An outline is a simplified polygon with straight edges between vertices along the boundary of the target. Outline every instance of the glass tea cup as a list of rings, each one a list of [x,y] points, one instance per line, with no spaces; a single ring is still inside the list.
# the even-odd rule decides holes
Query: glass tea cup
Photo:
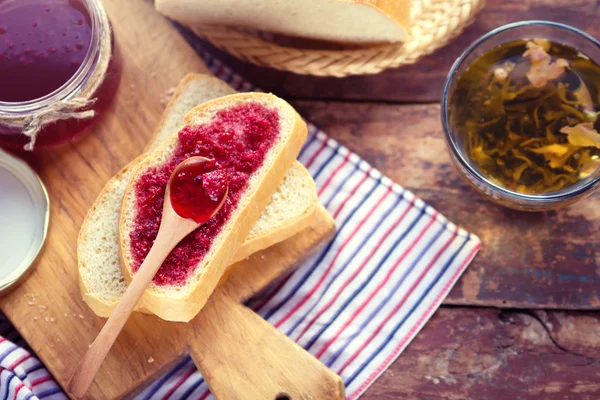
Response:
[[[527,211],[541,211],[559,208],[570,204],[589,195],[600,186],[600,169],[588,177],[578,181],[559,190],[536,194],[527,194],[511,190],[495,182],[483,173],[470,158],[466,150],[464,141],[458,133],[457,126],[451,115],[453,97],[458,80],[474,61],[489,51],[505,43],[518,40],[529,39],[545,39],[571,47],[579,51],[600,64],[600,42],[586,33],[567,25],[546,21],[524,21],[500,27],[486,34],[470,45],[456,61],[449,72],[443,94],[441,114],[442,122],[451,158],[453,163],[460,173],[476,189],[492,200],[502,205],[515,209]]]

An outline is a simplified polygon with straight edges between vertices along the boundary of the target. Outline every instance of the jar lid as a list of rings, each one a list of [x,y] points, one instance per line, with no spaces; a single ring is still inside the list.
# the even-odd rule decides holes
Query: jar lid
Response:
[[[31,269],[44,244],[47,234],[49,218],[49,200],[47,192],[39,176],[23,161],[11,155],[0,149],[0,284],[0,293],[4,293],[12,288],[24,278]]]

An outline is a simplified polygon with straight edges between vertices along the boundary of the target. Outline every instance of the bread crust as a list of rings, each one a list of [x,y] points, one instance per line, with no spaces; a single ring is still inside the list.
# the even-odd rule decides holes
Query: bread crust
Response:
[[[78,235],[77,247],[78,251],[78,276],[80,292],[83,299],[98,317],[109,317],[119,301],[108,301],[101,298],[86,285],[82,272],[86,265],[84,260],[79,251],[81,243],[86,240],[85,236],[93,234],[89,230],[89,221],[94,215],[99,206],[103,204],[112,194],[116,186],[125,174],[137,166],[146,156],[142,154],[125,166],[107,182],[90,208],[83,222]],[[235,262],[242,260],[257,251],[264,249],[289,238],[313,224],[318,202],[315,189],[314,192],[314,201],[311,207],[307,209],[303,215],[298,217],[291,223],[267,234],[245,241],[238,251],[235,257]],[[160,133],[166,123],[170,113],[188,84],[192,81],[199,79],[206,80],[213,80],[211,84],[229,88],[229,86],[219,79],[205,74],[188,74],[180,82],[166,107],[161,119],[147,146],[146,151],[156,146],[160,139]],[[307,177],[307,181],[315,185],[308,171],[297,161],[294,167],[301,169]],[[137,304],[135,311],[149,313],[152,313],[141,304]],[[236,92],[231,88],[232,93]]]
[[[83,222],[80,230],[78,234],[77,245],[78,271],[78,276],[80,292],[83,299],[97,315],[108,317],[117,304],[109,304],[99,298],[90,292],[86,285],[82,275],[82,269],[85,265],[79,252],[80,244],[85,238],[84,236],[88,233],[87,227],[90,219],[95,213],[97,208],[105,201],[106,197],[110,195],[116,182],[125,174],[139,162],[144,159],[143,154],[132,161],[124,167],[114,176],[107,183],[101,191],[86,215]]]
[[[148,143],[145,147],[144,153],[155,146],[159,140],[159,134],[166,122],[170,113],[188,84],[190,82],[197,79],[203,79],[214,80],[214,84],[230,87],[221,80],[209,74],[188,73],[179,83],[170,99],[154,132]],[[137,166],[145,157],[145,155],[140,155],[124,167],[107,182],[94,202],[85,217],[79,232],[77,242],[77,249],[81,248],[79,245],[84,239],[84,235],[87,234],[87,227],[90,219],[100,204],[104,202],[106,197],[110,195],[116,182],[126,173],[131,169]],[[89,291],[86,285],[81,272],[83,263],[78,250],[78,276],[80,292],[83,299],[98,316],[109,317],[118,302],[108,303],[102,300]],[[135,308],[138,311],[139,306]],[[233,89],[230,90],[235,93]]]
[[[204,79],[214,81],[213,84],[226,87],[231,89],[231,95],[237,92],[222,80],[211,75],[202,74],[188,73],[178,84],[170,99],[154,132],[154,133],[144,148],[144,154],[157,146],[160,140],[159,132],[162,130],[178,100],[189,83],[201,77]]]
[[[259,251],[267,248],[291,237],[295,234],[309,227],[312,223],[312,216],[314,215],[318,202],[316,199],[312,206],[299,216],[292,222],[275,230],[271,231],[269,235],[262,236],[249,240],[245,240],[242,246],[240,247],[235,256],[233,262],[236,263]]]
[[[397,23],[407,32],[406,34],[408,37],[408,31],[410,27],[412,19],[412,15],[411,0],[340,0],[358,4],[363,4],[375,8],[383,14]]]
[[[313,225],[318,206],[318,202],[315,189],[314,194],[314,202],[305,212],[286,225],[280,227],[276,230],[270,231],[269,234],[260,236],[250,240],[246,240],[236,253],[233,264],[228,267],[227,270],[235,264],[242,261],[253,254],[288,239],[299,232]],[[82,269],[86,264],[78,254],[78,276],[80,292],[83,299],[94,312],[97,316],[108,318],[118,303],[118,301],[108,302],[100,298],[88,288],[83,278]],[[114,186],[121,177],[145,158],[145,154],[137,158],[125,167],[109,180],[100,193],[87,214],[78,235],[78,249],[79,243],[85,240],[84,235],[89,234],[87,229],[88,223],[88,219],[95,213],[98,206],[104,202],[107,196],[111,196]],[[144,308],[143,304],[138,303],[134,311],[152,314],[150,310]],[[314,185],[309,173],[300,163],[296,163],[296,167],[301,168]]]
[[[336,0],[336,2],[354,4],[368,7],[377,11],[397,24],[404,32],[403,37],[399,42],[407,41],[409,28],[412,22],[412,0]],[[201,23],[207,23],[202,21],[193,21],[194,10],[184,9],[179,5],[178,0],[155,0],[155,8],[168,17],[188,24]],[[319,40],[324,38],[311,32],[306,32],[303,37],[315,39]],[[246,26],[249,28],[260,29],[259,21],[257,21],[257,26]],[[328,40],[337,41],[334,39],[325,39]]]
[[[140,306],[165,320],[186,322],[192,319],[202,308],[217,285],[227,266],[233,262],[236,254],[256,221],[269,202],[271,197],[283,180],[286,173],[296,159],[306,139],[307,131],[306,125],[294,109],[285,101],[271,94],[259,93],[243,93],[226,96],[204,103],[190,111],[184,119],[186,125],[194,125],[197,121],[202,120],[216,108],[227,108],[247,102],[269,103],[277,106],[279,112],[285,111],[283,117],[293,117],[290,134],[285,137],[280,152],[275,154],[271,165],[265,172],[256,188],[252,192],[243,194],[248,199],[246,206],[237,209],[239,213],[231,230],[218,234],[223,236],[210,259],[201,261],[205,264],[196,282],[192,281],[186,284],[186,289],[169,296],[156,292],[152,287],[148,288],[140,300]],[[174,133],[171,137],[167,139],[155,150],[150,153],[145,160],[138,164],[128,185],[122,203],[124,207],[135,199],[135,188],[136,178],[142,173],[158,158],[170,154],[178,141],[178,134]],[[133,275],[130,267],[132,263],[130,252],[126,245],[129,231],[126,221],[125,213],[121,212],[119,224],[119,252],[122,272],[127,285],[132,281]]]
[[[225,281],[226,277],[251,255],[290,238],[296,234],[314,225],[316,221],[321,222],[318,213],[323,214],[323,210],[319,212],[319,204],[316,200],[312,206],[302,216],[293,222],[273,232],[269,235],[262,236],[251,241],[248,246],[244,243],[236,255],[233,263],[226,267],[225,273],[220,280],[219,284]],[[108,318],[118,304],[118,300],[110,302],[101,299],[95,294],[90,292],[86,285],[81,273],[81,262],[78,269],[78,273],[80,292],[83,299],[94,312],[97,316]],[[135,311],[149,314],[153,313],[140,302],[136,306]],[[105,190],[98,198],[99,199],[104,195],[110,193],[110,190]],[[92,213],[96,206],[93,206],[89,213]],[[81,237],[84,231],[83,227],[79,236]],[[107,189],[109,185],[105,185],[105,189]]]

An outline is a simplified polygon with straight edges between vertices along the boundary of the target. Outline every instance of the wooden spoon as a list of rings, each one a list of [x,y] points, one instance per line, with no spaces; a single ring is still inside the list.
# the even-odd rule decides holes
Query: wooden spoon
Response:
[[[213,202],[214,208],[203,214],[201,219],[192,219],[184,218],[176,212],[171,201],[171,188],[174,178],[185,168],[201,166],[215,162],[203,157],[191,157],[178,165],[170,177],[165,193],[162,218],[158,233],[154,243],[147,256],[132,280],[116,308],[87,352],[77,366],[67,386],[69,392],[78,398],[82,397],[86,392],[106,356],[145,290],[151,282],[160,267],[173,248],[184,238],[206,222],[220,210],[228,194],[228,185],[227,181],[221,199]]]

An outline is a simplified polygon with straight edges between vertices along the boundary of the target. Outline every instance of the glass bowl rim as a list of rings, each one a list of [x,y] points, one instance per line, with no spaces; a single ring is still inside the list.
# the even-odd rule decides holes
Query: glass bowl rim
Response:
[[[528,20],[508,24],[498,27],[483,35],[470,44],[456,60],[453,64],[447,76],[443,92],[441,106],[441,114],[442,124],[447,142],[456,160],[464,168],[478,181],[491,189],[515,200],[530,202],[558,202],[564,200],[571,199],[584,193],[593,188],[600,182],[600,175],[581,185],[574,185],[573,189],[569,190],[568,187],[559,191],[550,192],[545,194],[526,194],[515,192],[494,183],[474,168],[470,161],[463,155],[452,135],[447,114],[448,110],[449,90],[450,84],[457,72],[459,68],[470,54],[484,42],[500,33],[517,28],[528,26],[547,26],[572,32],[588,40],[593,44],[600,49],[600,41],[588,34],[572,26],[552,21],[536,20]]]

